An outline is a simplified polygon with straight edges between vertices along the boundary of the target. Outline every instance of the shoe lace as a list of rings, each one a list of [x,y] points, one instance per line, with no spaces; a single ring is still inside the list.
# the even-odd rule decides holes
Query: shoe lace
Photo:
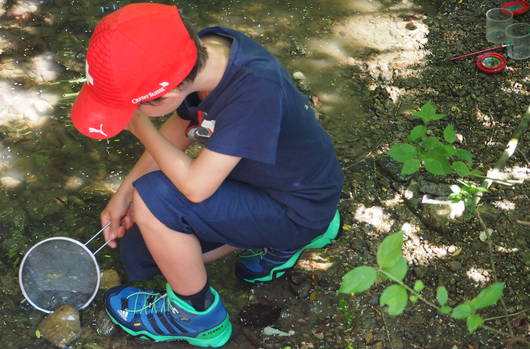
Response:
[[[163,293],[165,294],[153,292],[140,291],[130,294],[126,299],[136,296],[134,304],[132,309],[125,309],[128,311],[134,313],[143,313],[141,312],[150,313],[163,312],[170,311],[174,311],[175,308],[170,301],[167,293]],[[142,304],[139,304],[142,295],[148,297],[146,301]],[[160,308],[157,310],[157,304],[162,301]],[[152,298],[151,302],[148,298]]]
[[[240,255],[241,258],[248,258],[257,257],[261,258],[265,255],[267,254],[268,250],[267,248],[259,248],[257,249],[249,249]]]

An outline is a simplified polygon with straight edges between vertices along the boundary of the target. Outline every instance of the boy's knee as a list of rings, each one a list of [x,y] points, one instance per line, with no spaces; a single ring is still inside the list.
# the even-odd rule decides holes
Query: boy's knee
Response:
[[[141,226],[150,222],[150,218],[153,215],[149,212],[149,208],[147,207],[140,194],[137,190],[134,190],[132,200],[132,205],[133,215],[135,223]]]

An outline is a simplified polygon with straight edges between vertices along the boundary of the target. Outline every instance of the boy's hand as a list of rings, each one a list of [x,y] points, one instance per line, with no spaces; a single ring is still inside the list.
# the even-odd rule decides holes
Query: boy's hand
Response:
[[[118,247],[115,239],[123,237],[128,229],[134,224],[134,220],[132,216],[132,210],[130,206],[131,201],[126,197],[120,193],[114,195],[100,215],[100,219],[102,226],[110,222],[112,224],[104,230],[105,241],[110,241],[108,245],[113,248]]]
[[[151,124],[151,121],[149,117],[142,113],[138,110],[136,110],[128,124],[126,128],[127,130],[137,136],[137,132],[143,127],[147,124],[147,125]]]

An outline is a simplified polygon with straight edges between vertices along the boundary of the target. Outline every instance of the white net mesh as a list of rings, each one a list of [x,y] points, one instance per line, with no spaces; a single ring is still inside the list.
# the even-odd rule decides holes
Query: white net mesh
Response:
[[[92,254],[80,244],[68,239],[57,238],[43,241],[28,252],[21,266],[20,275],[20,281],[21,287],[28,301],[42,310],[51,312],[61,305],[67,304],[79,309],[87,305],[96,293],[99,282],[99,268]]]

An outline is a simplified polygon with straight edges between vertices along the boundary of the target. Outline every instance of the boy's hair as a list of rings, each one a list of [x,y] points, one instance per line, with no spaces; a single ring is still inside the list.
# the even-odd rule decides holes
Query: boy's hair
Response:
[[[193,25],[188,18],[181,14],[182,21],[190,36],[194,42],[197,48],[197,57],[196,62],[194,66],[188,75],[182,82],[193,82],[199,72],[201,71],[205,64],[208,57],[208,54],[206,48],[202,43]]]

